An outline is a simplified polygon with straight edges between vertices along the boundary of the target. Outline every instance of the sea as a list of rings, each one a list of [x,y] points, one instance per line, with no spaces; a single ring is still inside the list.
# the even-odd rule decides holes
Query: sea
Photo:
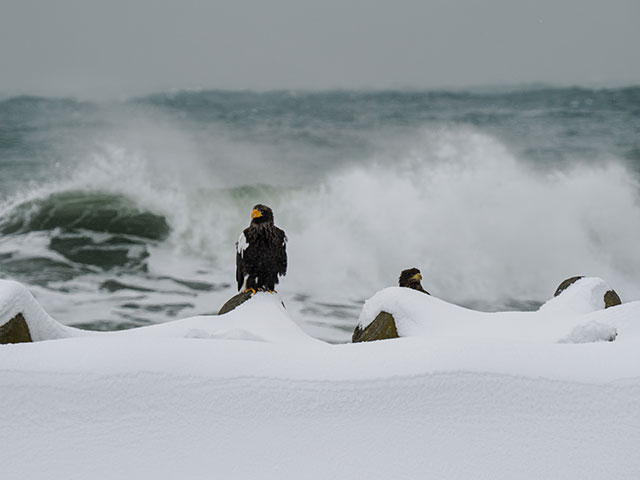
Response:
[[[24,283],[52,317],[65,324],[92,330],[120,330],[216,312],[235,292],[235,241],[249,222],[253,204],[262,203],[273,208],[276,224],[287,233],[289,266],[277,289],[293,319],[310,335],[336,344],[349,341],[364,302],[378,290],[395,285],[402,269],[417,267],[422,271],[424,288],[440,299],[482,311],[534,310],[550,298],[561,281],[575,275],[601,276],[626,302],[640,299],[640,87],[602,89],[529,87],[457,91],[174,91],[118,100],[95,100],[28,96],[0,97],[0,277]]]

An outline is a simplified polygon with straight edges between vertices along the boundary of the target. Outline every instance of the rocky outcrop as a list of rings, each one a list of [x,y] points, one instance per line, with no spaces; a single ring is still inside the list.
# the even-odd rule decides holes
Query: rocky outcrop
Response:
[[[383,311],[378,314],[372,323],[363,329],[357,326],[353,334],[352,339],[352,343],[390,339],[399,337],[396,326],[394,317],[389,313]]]
[[[617,293],[613,290],[608,290],[604,295],[603,301],[604,299],[605,308],[607,308],[619,305],[622,303],[620,298]],[[560,283],[554,295],[556,297],[575,282],[585,277],[582,276],[575,276],[567,279]]]
[[[17,315],[0,327],[0,344],[24,343],[33,342],[29,328],[22,313],[18,313]]]
[[[241,292],[231,298],[223,305],[217,315],[222,315],[229,312],[233,310],[240,305],[248,300],[252,297],[252,292]]]

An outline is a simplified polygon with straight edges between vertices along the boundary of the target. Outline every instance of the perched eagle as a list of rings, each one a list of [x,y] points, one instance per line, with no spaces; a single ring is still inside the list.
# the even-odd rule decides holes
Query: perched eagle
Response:
[[[287,239],[284,231],[274,225],[273,213],[271,209],[264,205],[259,204],[253,207],[250,224],[241,234],[236,245],[236,278],[239,291],[275,291],[275,285],[279,283],[279,276],[286,276],[287,264],[286,243]]]
[[[424,290],[421,284],[422,276],[419,269],[415,268],[410,268],[412,269],[403,270],[400,275],[399,280],[399,286],[404,287],[411,288],[420,291],[424,293],[429,294],[426,290]]]

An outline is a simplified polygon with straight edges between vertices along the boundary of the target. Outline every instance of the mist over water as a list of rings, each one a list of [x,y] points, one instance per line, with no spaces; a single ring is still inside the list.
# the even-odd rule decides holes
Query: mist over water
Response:
[[[533,308],[548,299],[562,279],[578,274],[601,276],[627,301],[640,299],[640,254],[636,246],[640,233],[639,172],[640,156],[640,88],[599,91],[567,89],[485,94],[412,92],[246,93],[212,92],[166,94],[107,104],[24,97],[0,101],[0,275],[27,283],[48,311],[64,323],[104,329],[123,328],[216,311],[234,292],[234,244],[255,203],[265,203],[274,208],[276,223],[288,233],[289,272],[279,290],[293,316],[311,333],[336,342],[349,338],[363,300],[382,288],[396,283],[400,270],[417,265],[422,270],[425,288],[442,299],[482,309]]]

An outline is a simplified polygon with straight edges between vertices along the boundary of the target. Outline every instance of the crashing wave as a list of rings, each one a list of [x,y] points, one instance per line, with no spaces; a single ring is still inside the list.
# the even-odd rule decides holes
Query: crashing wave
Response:
[[[161,240],[169,236],[170,228],[165,217],[137,208],[126,196],[99,192],[66,191],[51,194],[43,198],[38,198],[18,204],[0,219],[0,233],[4,235],[36,231],[60,229],[67,230],[87,230],[95,232],[130,235],[156,240]]]

